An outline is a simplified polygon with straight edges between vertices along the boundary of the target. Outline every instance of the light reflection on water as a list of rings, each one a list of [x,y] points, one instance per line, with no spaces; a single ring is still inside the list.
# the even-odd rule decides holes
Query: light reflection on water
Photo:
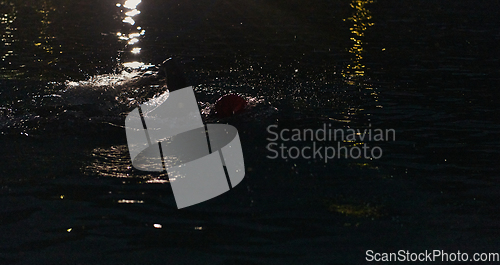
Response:
[[[128,149],[126,145],[120,145],[118,146],[112,146],[109,148],[97,148],[92,151],[93,162],[84,169],[87,174],[95,175],[103,177],[122,178],[127,178],[142,179],[141,183],[168,183],[169,181],[166,172],[157,173],[143,172],[133,169],[130,160]]]
[[[15,40],[14,35],[18,28],[13,27],[13,23],[16,18],[17,12],[15,7],[12,3],[6,7],[4,13],[1,13],[0,22],[3,32],[1,38],[4,48],[3,53],[1,58],[3,62],[8,58],[6,57],[12,56],[14,52],[12,48],[12,44]],[[3,66],[1,70],[4,70]]]
[[[123,6],[129,9],[133,9],[134,10],[137,6],[137,5],[141,3],[141,0],[129,0],[125,1],[125,2]]]
[[[341,71],[345,83],[355,89],[357,89],[364,101],[360,106],[350,107],[344,111],[349,121],[353,120],[357,117],[362,116],[366,118],[367,123],[361,126],[366,128],[371,128],[371,116],[370,109],[365,108],[370,105],[374,105],[377,109],[383,107],[378,103],[379,99],[377,88],[371,84],[371,79],[366,66],[363,61],[363,57],[365,52],[365,39],[366,31],[371,27],[375,25],[372,21],[373,19],[371,12],[368,8],[375,0],[352,0],[350,4],[352,11],[351,16],[343,20],[351,22],[349,30],[351,34],[351,39],[352,46],[347,50],[351,56],[349,64]],[[377,169],[371,160],[352,161],[350,165],[357,168],[364,168]],[[348,147],[356,146],[360,146],[371,143],[360,140],[345,143]],[[336,211],[346,214],[358,211],[345,210],[339,211],[345,207],[336,207],[330,206],[330,210],[334,209]]]
[[[348,51],[352,56],[349,63],[342,72],[342,75],[346,84],[358,87],[359,91],[366,95],[369,101],[376,104],[376,108],[382,108],[382,106],[378,103],[379,99],[377,88],[370,84],[370,77],[367,73],[367,68],[363,61],[363,54],[366,52],[364,47],[365,43],[364,39],[368,28],[374,26],[374,22],[371,22],[373,18],[369,9],[368,10],[369,4],[376,2],[373,0],[354,0],[349,4],[353,11],[352,15],[345,20],[351,21],[352,23],[350,28],[352,45],[348,50]],[[365,110],[361,108],[351,108],[350,114],[356,114]]]
[[[121,145],[117,146],[112,146],[108,148],[96,148],[92,151],[91,156],[95,160],[83,169],[86,174],[97,176],[116,178],[123,178],[139,180],[139,183],[152,184],[159,184],[168,183],[175,180],[178,176],[172,174],[168,176],[166,171],[160,172],[153,172],[139,171],[133,168],[130,159],[128,148],[126,145]],[[117,203],[143,203],[141,202],[136,202],[125,201]],[[166,159],[176,159],[171,157]],[[142,166],[147,166],[143,164]]]
[[[144,202],[143,200],[139,200],[125,199],[120,199],[122,200],[118,200],[117,203],[122,204],[143,204]]]
[[[352,22],[352,27],[350,28],[351,34],[354,36],[349,39],[353,42],[353,46],[347,51],[353,55],[350,63],[347,67],[347,69],[343,72],[343,76],[348,80],[348,84],[355,84],[355,79],[365,76],[365,72],[366,66],[362,63],[364,50],[364,42],[365,31],[370,27],[375,24],[371,22],[372,18],[371,14],[366,5],[370,4],[374,2],[374,0],[353,0],[350,5],[354,12],[353,12],[352,16],[346,19]]]
[[[140,39],[144,36],[146,31],[140,26],[136,26],[136,21],[132,18],[142,13],[136,8],[141,2],[141,0],[126,0],[124,4],[118,3],[115,5],[122,10],[119,11],[126,16],[122,19],[123,25],[122,31],[116,34],[120,41],[126,41],[126,50],[124,56],[122,65],[126,68],[135,69],[143,69],[152,65],[147,64],[141,61],[138,57],[142,49],[139,47]]]

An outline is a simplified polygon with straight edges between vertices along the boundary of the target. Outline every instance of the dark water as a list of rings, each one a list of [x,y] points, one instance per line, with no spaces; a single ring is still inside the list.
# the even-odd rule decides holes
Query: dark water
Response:
[[[143,1],[137,7],[140,13],[122,22],[135,4],[113,1],[40,0],[36,1],[1,1],[0,124],[1,141],[0,180],[0,264],[361,264],[368,249],[380,252],[443,250],[450,252],[498,252],[500,221],[499,139],[498,104],[500,22],[497,13],[499,1],[244,1]],[[239,93],[254,102],[255,107],[240,116],[225,120],[206,117],[209,122],[229,122],[239,129],[245,159],[246,177],[235,189],[209,201],[179,211],[165,175],[140,172],[131,168],[123,126],[125,115],[136,105],[164,91],[162,81],[151,76],[137,77],[172,55],[179,57],[189,82],[193,84],[201,109],[208,110],[215,100],[225,93]],[[384,151],[380,159],[295,159],[269,159],[267,125],[277,125],[281,128],[320,129],[325,124],[342,129],[395,129],[396,141],[368,142],[343,142],[346,146],[377,145]],[[294,143],[298,148],[312,144],[308,141]]]

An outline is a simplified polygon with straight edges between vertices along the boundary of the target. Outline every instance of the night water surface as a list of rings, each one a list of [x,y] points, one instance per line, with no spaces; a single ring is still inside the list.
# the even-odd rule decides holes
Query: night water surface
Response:
[[[499,1],[398,1],[394,0],[312,1],[254,0],[250,1],[134,0],[120,1],[32,0],[0,1],[0,264],[369,264],[369,253],[421,252],[439,250],[448,253],[500,253],[500,180],[499,169],[500,127],[498,121],[500,16]],[[245,162],[245,178],[235,188],[215,198],[179,211],[166,174],[142,172],[131,167],[124,126],[125,116],[138,105],[166,91],[164,80],[156,74],[158,64],[175,55],[194,91],[205,123],[229,123],[239,130]],[[353,148],[378,147],[369,158],[344,153],[331,159],[286,153],[277,157],[273,143],[298,151],[314,145]],[[219,97],[233,92],[249,100],[246,112],[222,119],[213,115],[213,104]],[[298,131],[325,129],[360,130],[355,139],[285,141]],[[394,130],[394,136],[376,141],[362,137],[365,129],[372,137],[379,131]],[[284,138],[273,141],[274,133],[284,131]]]

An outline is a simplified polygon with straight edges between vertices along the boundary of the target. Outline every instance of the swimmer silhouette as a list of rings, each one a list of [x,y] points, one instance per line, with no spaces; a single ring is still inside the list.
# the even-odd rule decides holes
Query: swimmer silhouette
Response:
[[[180,89],[184,88],[188,86],[185,78],[184,73],[180,65],[177,60],[171,57],[165,60],[160,66],[158,71],[160,75],[163,75],[166,79],[166,84],[170,92]]]
[[[178,209],[200,203],[220,195],[231,189],[243,180],[245,174],[245,170],[242,149],[237,129],[231,125],[223,124],[203,124],[195,95],[192,87],[187,85],[179,66],[172,58],[164,62],[159,68],[159,74],[165,74],[167,89],[163,94],[153,98],[137,107],[128,114],[125,123],[127,140],[132,166],[138,170],[152,172],[167,172]]]
[[[177,60],[171,57],[164,61],[159,68],[159,74],[164,75],[166,79],[167,87],[169,91],[173,91],[187,87],[187,82],[184,76],[184,72],[181,67]],[[227,94],[222,96],[216,101],[215,106],[215,112],[218,117],[223,118],[229,117],[235,114],[242,113],[247,105],[247,100],[240,96],[235,94]]]

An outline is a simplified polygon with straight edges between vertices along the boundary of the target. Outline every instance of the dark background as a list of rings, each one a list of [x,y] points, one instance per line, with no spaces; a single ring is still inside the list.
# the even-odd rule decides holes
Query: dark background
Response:
[[[2,37],[0,71],[0,264],[361,264],[368,249],[378,252],[441,250],[452,252],[498,252],[499,209],[498,150],[500,128],[498,124],[499,38],[499,1],[261,1],[175,1],[143,0],[133,26],[122,22],[124,8],[111,1],[44,1],[0,1]],[[131,108],[95,83],[70,94],[72,98],[90,101],[60,101],[68,81],[94,80],[103,74],[122,74],[122,63],[133,61],[156,64],[171,56],[179,58],[190,84],[194,86],[201,109],[225,93],[237,93],[260,102],[251,112],[227,121],[238,128],[243,146],[246,169],[245,179],[235,189],[209,201],[178,211],[169,184],[150,183],[165,177],[131,170],[122,120]],[[298,159],[268,159],[266,126],[276,124],[283,128],[320,128],[326,123],[335,128],[365,128],[396,129],[396,141],[375,143],[385,151],[379,160],[336,159],[329,161]],[[119,95],[146,101],[149,96],[147,86],[134,91],[134,87],[122,88]],[[135,46],[119,40],[116,33],[135,33],[137,25],[146,31]],[[141,47],[140,54],[130,54],[133,47]]]

